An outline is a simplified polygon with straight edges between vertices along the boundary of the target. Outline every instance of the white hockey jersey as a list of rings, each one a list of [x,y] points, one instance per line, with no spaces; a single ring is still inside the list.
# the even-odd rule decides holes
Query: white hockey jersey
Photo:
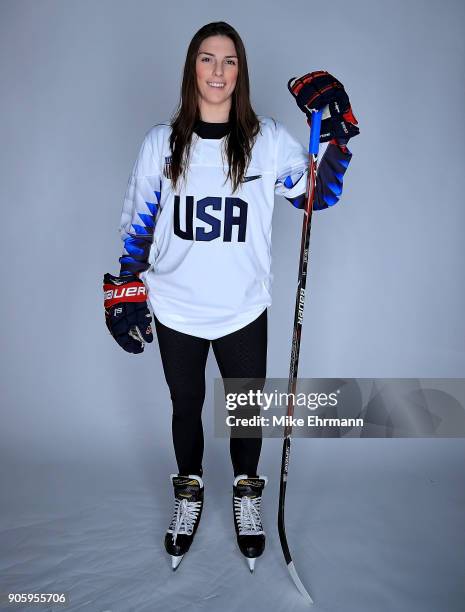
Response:
[[[120,228],[125,251],[120,259],[122,274],[139,273],[147,288],[149,300],[155,316],[165,325],[181,332],[207,339],[214,339],[238,330],[258,317],[271,302],[271,225],[275,194],[285,196],[300,207],[305,192],[309,153],[281,124],[270,117],[259,116],[261,128],[254,145],[250,164],[240,188],[234,195],[227,174],[227,157],[222,151],[225,139],[200,138],[195,132],[192,138],[190,163],[186,181],[181,181],[175,193],[169,175],[170,154],[169,139],[171,128],[168,122],[153,126],[146,134],[130,176],[123,206]],[[330,170],[330,180],[326,179],[326,193],[319,184],[320,208],[335,204],[342,190],[342,178],[351,156],[350,152],[343,154],[336,145],[328,145],[325,164]],[[327,156],[329,147],[338,150]]]

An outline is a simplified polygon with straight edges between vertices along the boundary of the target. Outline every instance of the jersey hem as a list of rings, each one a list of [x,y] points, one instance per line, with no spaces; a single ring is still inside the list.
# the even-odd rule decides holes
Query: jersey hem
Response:
[[[208,334],[204,331],[196,329],[193,326],[180,324],[179,322],[174,322],[160,313],[157,314],[156,310],[151,303],[154,315],[161,323],[167,327],[176,331],[200,338],[210,340],[215,340],[232,333],[241,329],[258,318],[269,305],[269,304],[262,305],[257,309],[253,311],[245,318],[230,324],[229,326],[224,326],[220,334]]]

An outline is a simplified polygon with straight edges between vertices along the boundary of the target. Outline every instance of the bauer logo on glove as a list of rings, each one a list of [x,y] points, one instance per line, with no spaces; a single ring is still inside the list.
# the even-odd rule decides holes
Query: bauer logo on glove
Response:
[[[150,343],[153,339],[153,335],[151,323],[152,319],[147,303],[147,293],[144,283],[134,274],[117,277],[107,273],[104,277],[103,285],[104,295],[105,318],[107,327],[114,339],[125,351],[137,354],[143,352],[146,342]]]

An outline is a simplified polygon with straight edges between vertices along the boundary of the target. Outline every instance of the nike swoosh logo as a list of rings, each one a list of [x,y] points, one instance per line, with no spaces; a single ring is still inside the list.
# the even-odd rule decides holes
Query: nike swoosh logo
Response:
[[[254,180],[261,178],[262,175],[255,175],[251,176],[247,176],[241,181],[245,183],[246,182]]]

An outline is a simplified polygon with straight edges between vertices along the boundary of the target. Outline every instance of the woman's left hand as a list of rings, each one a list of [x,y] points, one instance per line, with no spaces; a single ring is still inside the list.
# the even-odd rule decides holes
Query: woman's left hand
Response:
[[[334,139],[340,142],[347,142],[350,138],[359,134],[358,122],[353,113],[348,96],[341,82],[326,71],[321,70],[308,73],[301,77],[289,79],[288,88],[295,99],[298,106],[307,116],[307,123],[311,126],[311,109],[321,110],[326,106],[321,123],[320,142],[325,142]]]

